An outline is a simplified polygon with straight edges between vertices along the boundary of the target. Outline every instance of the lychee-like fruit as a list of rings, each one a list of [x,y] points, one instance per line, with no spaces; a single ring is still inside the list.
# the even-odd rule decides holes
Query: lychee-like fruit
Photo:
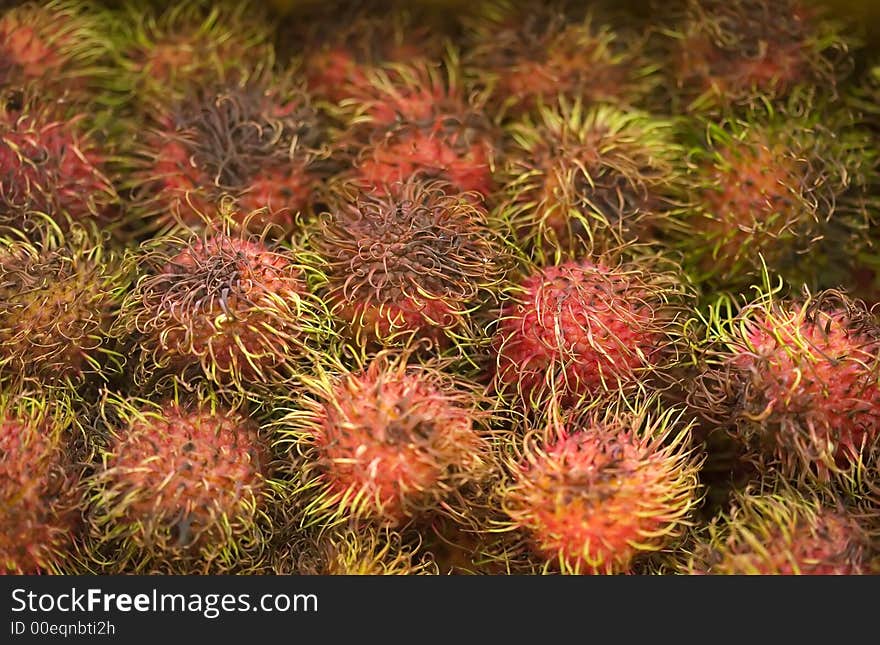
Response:
[[[120,256],[104,248],[101,240],[81,230],[72,229],[62,240],[49,233],[39,245],[17,240],[0,240],[0,381],[7,385],[33,380],[45,385],[65,385],[79,389],[93,378],[104,379],[119,371],[123,358],[115,348],[109,333],[129,283]]]
[[[649,257],[638,261],[615,261],[609,256],[567,262],[534,271],[522,280],[512,298],[503,308],[493,338],[498,352],[494,386],[502,393],[517,396],[534,404],[553,392],[567,405],[621,390],[634,390],[662,386],[662,376],[680,360],[684,338],[684,313],[691,299],[690,290],[675,270],[666,268],[666,263]]]
[[[500,135],[484,113],[484,96],[466,84],[458,59],[451,54],[440,62],[421,60],[375,68],[367,76],[367,82],[346,105],[351,113],[347,130],[340,135],[337,145],[350,158],[354,168],[346,174],[370,189],[383,189],[414,175],[445,180],[462,192],[474,191],[486,198],[494,188],[493,172]]]
[[[485,413],[480,410],[481,399],[475,387],[432,367],[406,364],[406,356],[379,355],[360,371],[343,371],[336,376],[322,373],[316,378],[303,377],[307,392],[294,402],[295,407],[278,422],[279,445],[290,446],[292,480],[302,501],[302,524],[327,526],[357,517],[390,526],[402,524],[419,513],[441,509],[461,487],[484,476],[491,463]]]
[[[269,71],[275,63],[271,28],[261,3],[249,1],[230,3],[207,3],[200,0],[186,0],[162,7],[145,7],[144,3],[128,2],[116,11],[114,24],[118,65],[123,73],[118,75],[119,90],[127,93],[136,113],[149,113],[158,105],[186,99],[190,94],[192,86],[241,82]]]
[[[108,155],[91,132],[83,129],[83,115],[69,118],[57,115],[51,105],[37,105],[35,101],[26,101],[29,104],[0,110],[0,223],[21,228],[31,226],[33,221],[48,217],[64,227],[68,222],[96,219],[103,224],[112,225],[118,196],[104,169]]]
[[[741,107],[784,98],[797,87],[809,87],[834,96],[838,85],[854,68],[850,47],[854,44],[837,21],[829,19],[815,4],[797,0],[688,0],[678,25],[668,32],[669,63],[665,66],[684,102],[684,109],[702,110],[723,107]]]
[[[573,101],[580,100],[586,104],[609,103],[629,106],[638,104],[655,86],[655,69],[644,54],[645,38],[638,33],[626,34],[624,38],[590,12],[566,15],[566,11],[557,4],[550,3],[540,5],[522,4],[493,11],[484,10],[484,15],[469,21],[466,38],[472,44],[465,55],[466,62],[492,91],[490,105],[501,114],[515,117],[544,104],[552,104],[561,96]]]
[[[64,570],[65,560],[72,550],[74,539],[79,531],[81,498],[80,473],[76,467],[69,444],[72,440],[70,433],[71,420],[67,414],[52,410],[47,402],[36,396],[22,396],[14,398],[3,396],[0,406],[0,574],[30,574],[59,572]]]
[[[455,342],[470,342],[480,337],[482,332],[472,314],[495,297],[508,265],[504,242],[488,225],[486,212],[466,194],[457,193],[452,186],[442,182],[412,179],[392,187],[390,194],[367,192],[341,195],[330,212],[324,214],[310,240],[311,246],[324,259],[327,278],[325,299],[333,314],[349,326],[349,335],[358,346],[407,344],[411,341],[427,340],[440,346]]]
[[[297,574],[302,575],[430,575],[438,573],[436,565],[427,557],[419,552],[398,532],[390,528],[356,524],[350,527],[334,529],[319,538],[311,552],[300,558]]]
[[[720,123],[706,123],[704,139],[692,148],[685,200],[688,204],[680,217],[667,220],[672,227],[672,236],[685,256],[685,263],[696,279],[734,288],[755,279],[765,265],[795,283],[828,282],[863,247],[868,221],[867,194],[873,180],[877,162],[869,134],[848,126],[846,114],[807,107],[797,114],[785,109],[759,110],[743,118],[728,119]]]
[[[706,369],[693,404],[706,410],[740,439],[762,451],[766,458],[780,463],[788,476],[794,479],[821,477],[860,466],[865,449],[880,441],[880,323],[862,303],[830,290],[800,300],[777,298],[775,292],[767,290],[733,316],[722,298],[710,317],[710,341],[706,355]]]
[[[687,567],[688,573],[718,575],[860,575],[873,573],[871,561],[872,553],[870,533],[854,513],[839,505],[823,502],[818,495],[806,495],[784,488],[780,491],[762,493],[750,490],[737,494],[728,511],[717,516],[698,539]]]
[[[215,217],[225,196],[232,197],[237,212],[250,214],[259,209],[260,213],[247,219],[255,233],[270,223],[287,232],[295,228],[298,216],[308,210],[324,177],[319,161],[324,156],[322,127],[308,97],[295,87],[263,79],[247,84],[211,85],[194,89],[186,99],[165,107],[156,117],[155,125],[144,137],[134,155],[135,167],[127,182],[136,206],[143,217],[160,225],[181,222],[197,226],[204,217]]]
[[[23,90],[31,85],[38,89],[39,95],[84,104],[87,100],[92,108],[100,100],[111,71],[108,21],[103,8],[87,0],[50,0],[46,2],[27,2],[0,13],[0,93]]]
[[[198,234],[169,235],[144,243],[139,259],[144,273],[124,302],[117,334],[128,339],[137,357],[137,380],[143,382],[169,374],[186,382],[201,378],[222,386],[244,391],[253,386],[287,380],[294,365],[306,357],[315,343],[324,338],[329,318],[316,298],[310,295],[309,286],[315,272],[299,264],[292,252],[272,247],[259,238],[215,229]]]
[[[350,0],[343,2],[322,2],[317,8],[321,15],[297,17],[281,28],[282,38],[290,31],[290,42],[298,45],[296,53],[302,55],[302,70],[309,90],[315,97],[338,104],[358,97],[369,84],[369,74],[387,64],[405,63],[418,59],[440,59],[443,54],[443,40],[438,34],[435,24],[427,25],[419,11],[419,7],[393,7],[390,12],[377,12],[374,7],[359,7]],[[338,19],[342,11],[347,17],[343,22]]]
[[[268,444],[257,423],[240,413],[208,402],[190,405],[174,401],[160,404],[137,400],[122,400],[109,396],[104,402],[104,415],[111,438],[99,469],[92,478],[89,514],[90,536],[96,562],[101,562],[102,554],[108,559],[100,565],[136,573],[193,573],[242,572],[257,564],[267,538],[266,512],[270,500]]]
[[[676,548],[690,526],[692,515],[700,500],[699,470],[700,459],[691,445],[690,426],[675,408],[664,411],[651,404],[639,403],[630,408],[614,404],[603,413],[581,411],[566,419],[551,411],[549,420],[528,430],[517,449],[507,459],[508,477],[500,486],[501,503],[508,516],[506,529],[522,532],[532,553],[543,562],[545,570],[574,574],[607,574],[630,573],[647,554]]]
[[[529,251],[540,259],[570,258],[605,250],[649,236],[652,220],[663,215],[673,204],[674,187],[680,178],[683,151],[674,141],[673,123],[635,110],[625,111],[605,104],[589,108],[577,101],[571,104],[563,100],[557,104],[538,108],[534,118],[527,117],[510,126],[513,143],[506,157],[504,195],[501,210],[514,234]]]

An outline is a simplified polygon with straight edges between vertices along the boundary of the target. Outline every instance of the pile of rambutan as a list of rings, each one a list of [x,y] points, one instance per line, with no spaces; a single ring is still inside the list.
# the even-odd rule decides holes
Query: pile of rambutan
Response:
[[[641,15],[599,0],[440,2],[369,0],[295,3],[282,15],[258,0],[23,0],[0,2],[0,574],[539,575],[872,574],[880,569],[880,61],[839,17],[809,0],[683,0],[649,3]]]

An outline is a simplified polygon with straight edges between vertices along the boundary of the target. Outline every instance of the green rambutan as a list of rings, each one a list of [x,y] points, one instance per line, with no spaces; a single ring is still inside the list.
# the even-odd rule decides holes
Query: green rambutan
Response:
[[[321,124],[308,96],[293,84],[283,79],[265,78],[242,84],[196,86],[186,99],[167,106],[155,116],[155,124],[136,147],[134,169],[128,181],[135,206],[144,218],[162,225],[181,221],[188,225],[197,225],[206,215],[209,219],[216,214],[223,198],[228,195],[233,199],[239,213],[249,213],[248,222],[256,232],[270,222],[287,232],[295,228],[298,216],[307,211],[315,198],[326,171],[319,162],[326,154]]]
[[[407,355],[378,354],[366,367],[353,371],[340,369],[338,375],[322,370],[315,378],[303,376],[305,391],[277,424],[278,443],[289,451],[291,478],[300,507],[301,524],[327,527],[354,518],[374,521],[383,526],[397,526],[420,514],[445,508],[465,484],[481,479],[490,467],[487,415],[481,409],[482,397],[477,386],[427,365],[407,365]]]
[[[502,115],[516,116],[547,103],[553,104],[559,96],[589,104],[598,102],[637,105],[654,87],[655,68],[644,55],[644,38],[638,34],[628,34],[623,38],[589,12],[572,15],[557,3],[535,5],[526,2],[518,7],[485,12],[483,17],[469,22],[467,38],[472,45],[465,56],[466,63],[491,91],[490,105]]]
[[[621,390],[629,391],[651,387],[662,388],[664,375],[679,362],[687,346],[684,311],[691,305],[692,293],[679,274],[661,258],[649,257],[629,261],[606,255],[537,269],[525,276],[502,310],[494,335],[494,345],[498,352],[494,378],[495,388],[504,395],[515,395],[536,407],[547,394],[556,394],[566,406]]]
[[[818,493],[805,495],[783,486],[779,491],[761,493],[750,489],[738,494],[726,513],[719,514],[700,535],[685,570],[690,574],[741,575],[854,575],[876,573],[876,567],[872,563],[873,549],[870,534],[855,514],[838,503],[824,503]]]
[[[135,111],[150,113],[155,106],[188,99],[193,84],[204,85],[241,82],[269,71],[275,63],[271,29],[262,4],[250,1],[230,3],[207,2],[203,0],[186,0],[161,7],[144,7],[144,3],[127,1],[115,13],[115,33],[118,64],[123,73],[118,77],[120,89],[128,94]]]
[[[499,501],[508,516],[501,529],[522,532],[527,547],[543,564],[543,570],[574,574],[608,574],[631,573],[639,562],[652,553],[673,549],[682,541],[700,499],[699,470],[701,461],[691,444],[691,425],[685,422],[682,412],[672,409],[663,411],[650,402],[615,403],[603,412],[583,409],[563,418],[552,406],[548,418],[529,427],[506,458],[507,477],[499,484]]]
[[[72,389],[80,389],[91,380],[107,378],[120,371],[123,358],[115,348],[109,333],[129,284],[128,277],[117,254],[104,248],[101,240],[81,229],[72,229],[64,236],[47,232],[40,244],[0,238],[0,381],[7,387],[31,379],[44,385],[65,385]]]
[[[80,527],[81,473],[73,457],[71,430],[73,418],[56,400],[51,403],[42,396],[22,395],[14,397],[0,394],[0,574],[29,574],[62,572]]]
[[[677,25],[667,33],[669,51],[667,68],[687,110],[703,110],[721,107],[742,107],[782,99],[799,87],[809,87],[836,97],[837,86],[854,68],[850,50],[856,42],[845,34],[842,25],[824,15],[816,5],[802,0],[687,0]]]
[[[723,296],[710,308],[708,345],[704,350],[705,372],[700,376],[692,403],[718,425],[781,466],[789,479],[827,479],[830,474],[860,468],[865,450],[880,442],[880,322],[863,304],[832,290],[799,299],[778,299],[775,290],[766,290],[734,314],[735,304]]]
[[[290,379],[298,363],[308,358],[315,347],[329,336],[329,317],[320,300],[311,295],[310,289],[320,277],[313,269],[301,264],[291,250],[273,246],[258,236],[210,227],[204,232],[171,234],[145,242],[136,258],[143,274],[124,301],[117,334],[128,339],[136,356],[136,382],[145,383],[169,374],[184,383],[204,378],[217,385],[241,391]]]
[[[764,264],[793,282],[830,281],[842,267],[847,267],[864,242],[868,220],[867,190],[875,181],[877,158],[869,134],[850,127],[847,114],[831,110],[791,106],[787,109],[758,110],[743,118],[727,119],[720,123],[706,122],[704,140],[692,148],[685,200],[688,204],[679,217],[668,220],[673,241],[685,255],[685,264],[697,280],[736,287],[753,280]],[[817,286],[837,286],[835,282]]]
[[[34,221],[48,217],[64,227],[68,222],[95,219],[110,226],[119,201],[116,191],[104,171],[108,151],[103,149],[94,133],[83,129],[84,115],[67,118],[57,113],[56,106],[27,99],[23,105],[0,107],[0,224],[26,228]]]
[[[527,117],[511,126],[512,146],[507,155],[501,212],[521,244],[540,259],[573,257],[605,250],[646,237],[651,230],[652,220],[662,216],[672,205],[673,187],[680,177],[683,150],[674,142],[672,122],[655,118],[645,113],[603,105],[587,108],[577,101],[571,104],[562,99],[557,105],[537,107],[535,118]]]
[[[260,565],[271,528],[267,513],[273,496],[269,478],[270,453],[267,439],[257,423],[240,412],[231,411],[209,400],[190,405],[175,400],[159,403],[136,399],[121,399],[109,394],[103,402],[101,418],[110,437],[97,471],[89,478],[89,556],[96,569],[134,573],[223,573],[252,571]]]
[[[41,96],[49,96],[79,103],[89,102],[91,110],[99,99],[111,72],[106,13],[98,5],[87,0],[48,0],[43,2],[27,2],[0,13],[0,93],[15,92],[34,84]]]
[[[473,314],[493,301],[509,266],[509,257],[503,240],[489,228],[486,211],[469,195],[456,192],[447,182],[411,179],[391,187],[388,191],[340,194],[332,210],[321,217],[309,241],[310,245],[324,261],[327,283],[322,296],[333,314],[348,325],[348,335],[360,348],[375,345],[402,345],[426,340],[442,348],[452,342],[468,344],[477,340],[483,333]]]

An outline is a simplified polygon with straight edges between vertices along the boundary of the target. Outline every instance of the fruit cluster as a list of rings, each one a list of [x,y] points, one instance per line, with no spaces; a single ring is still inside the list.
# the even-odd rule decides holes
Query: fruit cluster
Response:
[[[847,26],[808,0],[673,0],[637,17],[607,2],[489,0],[453,10],[388,1],[304,3],[282,18],[258,2],[33,0],[0,8],[0,573],[354,574],[568,574],[879,573],[880,556],[880,71]]]

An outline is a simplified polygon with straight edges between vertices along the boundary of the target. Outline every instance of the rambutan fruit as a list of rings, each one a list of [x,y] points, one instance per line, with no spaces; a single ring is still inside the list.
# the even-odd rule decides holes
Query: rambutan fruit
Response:
[[[749,489],[737,495],[727,512],[719,514],[700,535],[686,568],[687,573],[718,575],[858,575],[874,573],[872,541],[868,530],[855,514],[838,503],[823,502],[819,493],[803,494],[783,486],[779,491],[761,492]]]
[[[586,109],[578,100],[571,104],[562,99],[557,105],[538,107],[534,119],[527,116],[510,127],[513,144],[507,154],[501,212],[521,244],[545,264],[548,257],[556,261],[610,249],[647,236],[651,229],[651,220],[661,216],[672,206],[673,188],[683,168],[678,167],[685,154],[674,140],[672,123],[637,111],[625,111],[605,104]]]
[[[101,93],[112,71],[105,10],[87,0],[50,0],[42,2],[27,2],[0,13],[0,91],[19,91],[31,85],[35,86],[41,95],[81,104],[88,101],[92,110],[102,97]]]
[[[137,210],[148,221],[163,225],[181,222],[197,226],[203,217],[216,215],[222,198],[230,195],[240,213],[261,212],[247,220],[255,232],[270,222],[285,231],[294,230],[298,215],[307,212],[326,173],[319,162],[325,155],[322,127],[307,95],[282,79],[265,78],[242,84],[196,86],[187,99],[168,105],[135,149],[135,167],[127,183]]]
[[[407,365],[407,355],[378,354],[366,367],[352,371],[341,369],[334,375],[323,368],[316,377],[303,376],[305,391],[277,424],[278,443],[289,451],[291,476],[303,525],[331,526],[351,518],[374,521],[383,526],[401,525],[419,513],[442,510],[465,484],[482,478],[491,464],[486,413],[481,410],[482,397],[477,387],[428,365]]]
[[[355,524],[350,527],[337,528],[320,537],[314,549],[315,553],[309,553],[302,557],[297,572],[301,575],[434,575],[438,573],[436,566],[431,560],[407,542],[401,534],[389,528]]]
[[[73,419],[63,406],[42,396],[24,395],[12,397],[3,394],[0,398],[0,574],[36,574],[64,571],[64,559],[72,551],[74,540],[80,529],[81,474],[69,445],[74,440],[70,434]]]
[[[489,3],[481,18],[468,21],[466,38],[471,44],[465,55],[465,62],[491,91],[490,105],[502,116],[518,116],[545,103],[552,103],[562,96],[572,101],[580,100],[587,104],[612,103],[628,106],[637,105],[654,88],[656,68],[644,54],[644,37],[636,32],[622,37],[592,13],[579,10],[577,15],[556,3],[538,4],[522,3],[518,6],[498,7],[499,3]]]
[[[494,334],[494,345],[498,352],[494,376],[495,388],[504,395],[515,395],[525,402],[540,406],[540,400],[549,394],[556,394],[568,406],[582,399],[600,397],[616,391],[663,387],[663,376],[679,362],[687,345],[684,314],[692,299],[691,290],[671,265],[656,257],[626,260],[607,255],[537,269],[525,276],[502,310]]]
[[[354,167],[347,175],[364,184],[367,189],[385,189],[416,174],[426,177],[446,180],[462,192],[474,191],[486,198],[494,188],[493,173],[500,134],[487,117],[484,110],[484,96],[465,83],[456,53],[451,49],[442,62],[422,60],[373,68],[367,76],[367,81],[344,106],[351,113],[347,130],[340,135],[337,145],[351,160]]]
[[[188,404],[175,400],[160,403],[107,396],[102,404],[102,418],[110,437],[99,468],[89,479],[89,554],[97,569],[133,573],[209,573],[248,572],[260,564],[271,527],[266,513],[273,495],[269,480],[270,453],[267,440],[257,423],[240,412],[229,410],[209,400]]]
[[[798,87],[808,87],[836,97],[837,85],[851,72],[854,66],[850,50],[856,43],[838,22],[829,18],[816,4],[798,0],[687,0],[677,25],[667,32],[668,62],[666,66],[687,111],[746,106],[783,99]]]
[[[112,226],[119,198],[104,170],[109,151],[103,149],[94,133],[83,128],[84,115],[67,117],[56,114],[55,107],[28,99],[25,104],[0,110],[0,224],[24,228],[31,225],[32,220],[48,217],[64,227],[68,222],[96,219],[103,224]]]
[[[695,279],[724,287],[739,287],[752,281],[765,265],[794,283],[806,283],[812,286],[836,286],[835,275],[848,266],[863,244],[868,221],[867,193],[875,179],[877,160],[869,134],[850,127],[846,113],[807,107],[801,108],[759,110],[746,117],[706,123],[703,141],[692,147],[685,200],[688,204],[679,217],[664,220],[671,226],[671,238],[685,256],[685,265]]]
[[[359,95],[369,83],[368,77],[372,71],[386,64],[404,63],[417,59],[440,59],[443,54],[443,40],[438,35],[435,23],[426,23],[417,6],[397,6],[385,11],[374,6],[359,6],[349,0],[342,2],[321,2],[317,8],[321,15],[297,16],[280,29],[281,36],[297,46],[293,53],[302,57],[302,69],[309,91],[317,98],[338,104]],[[344,13],[347,18],[341,22],[339,16]]]
[[[83,386],[93,380],[106,380],[120,370],[123,359],[112,342],[110,328],[117,315],[129,281],[120,257],[112,251],[105,249],[99,238],[80,229],[72,229],[64,236],[47,233],[40,244],[0,238],[0,382],[16,387],[29,380],[48,386],[59,385],[82,391]]]
[[[457,193],[448,183],[411,178],[390,188],[389,192],[341,193],[330,211],[321,216],[308,244],[323,259],[328,281],[322,297],[334,315],[348,325],[348,336],[360,347],[407,344],[426,340],[442,348],[452,342],[468,344],[478,339],[482,332],[471,314],[493,300],[510,265],[504,241],[488,226],[487,213],[468,194]]]
[[[114,27],[119,68],[124,72],[118,76],[121,91],[127,92],[136,112],[151,112],[156,105],[188,99],[193,84],[234,83],[270,71],[275,62],[271,29],[262,3],[252,2],[218,3],[201,0],[185,0],[160,7],[145,7],[144,3],[127,1],[116,10]]]
[[[329,317],[320,301],[311,295],[310,288],[319,274],[299,262],[293,252],[272,246],[262,238],[211,226],[200,233],[171,234],[145,242],[137,256],[142,273],[133,290],[125,298],[117,327],[119,337],[127,338],[136,356],[136,382],[146,383],[170,374],[183,384],[202,379],[235,391],[247,391],[253,387],[285,381],[293,374],[295,366],[309,356],[315,346],[328,336]]]
[[[733,435],[778,465],[791,480],[827,479],[831,474],[859,469],[865,451],[880,441],[880,322],[861,304],[836,291],[827,291],[798,300],[778,298],[776,290],[765,290],[735,313],[736,304],[723,296],[711,307],[708,319],[709,339],[704,358],[705,367],[692,403]]]
[[[528,549],[543,562],[543,571],[573,574],[608,574],[629,573],[650,554],[675,548],[683,538],[700,499],[699,469],[701,460],[691,445],[690,425],[674,407],[665,411],[650,402],[615,403],[602,412],[585,408],[564,418],[552,406],[548,418],[531,426],[506,458],[508,474],[499,486],[500,503],[508,516],[501,529],[522,533]]]

